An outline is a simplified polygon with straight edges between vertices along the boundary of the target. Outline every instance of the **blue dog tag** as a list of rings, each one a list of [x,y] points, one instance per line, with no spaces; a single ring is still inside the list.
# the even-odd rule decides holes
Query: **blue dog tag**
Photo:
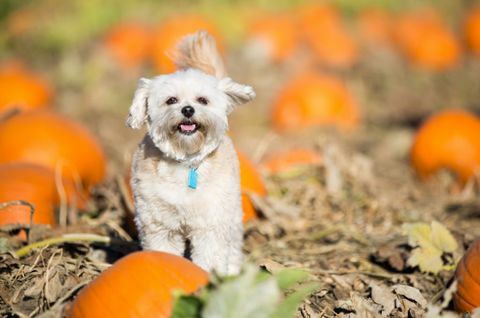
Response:
[[[188,182],[188,186],[193,189],[195,189],[197,188],[197,184],[198,176],[197,169],[192,168],[191,167],[189,171]]]

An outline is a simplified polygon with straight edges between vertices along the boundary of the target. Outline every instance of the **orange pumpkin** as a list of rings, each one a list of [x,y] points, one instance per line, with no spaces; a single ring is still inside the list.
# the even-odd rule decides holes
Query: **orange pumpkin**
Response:
[[[297,148],[298,149],[293,149],[280,153],[275,154],[271,156],[269,160],[264,161],[262,166],[270,173],[275,174],[285,172],[299,166],[312,165],[317,165],[322,164],[323,160],[322,156],[318,153],[309,149]]]
[[[299,9],[298,19],[300,23],[300,31],[306,42],[312,49],[319,61],[324,64],[336,67],[344,68],[352,66],[358,58],[358,51],[357,46],[347,31],[337,10],[333,7],[322,4],[311,4],[303,6]]]
[[[471,52],[477,55],[480,55],[480,7],[476,7],[478,8],[471,9],[468,13],[465,19],[464,28],[464,34],[466,43]]]
[[[476,239],[472,244],[458,264],[455,275],[456,279],[458,283],[456,292],[453,297],[455,309],[460,312],[471,312],[476,308],[480,307],[480,239]]]
[[[35,165],[22,163],[13,163],[0,165],[0,203],[18,200],[23,200],[34,205],[35,209],[33,220],[33,224],[47,224],[52,226],[56,225],[55,213],[54,208],[58,204],[59,200],[53,171],[43,167]],[[0,225],[11,224],[29,224],[30,220],[30,208],[22,205],[13,205],[0,210]]]
[[[104,178],[106,166],[104,153],[98,141],[85,127],[74,121],[58,114],[48,111],[41,110],[18,114],[0,123],[0,163],[5,163],[19,161],[42,165],[53,170],[60,169],[64,177],[82,185],[85,190],[100,182]]]
[[[110,29],[106,35],[104,42],[104,45],[107,50],[119,64],[127,68],[139,66],[148,56],[150,49],[151,36],[149,28],[141,23],[129,22],[125,22],[117,25]]]
[[[173,298],[172,293],[176,290],[180,290],[186,293],[192,293],[208,283],[208,274],[199,267],[182,257],[158,251],[142,251],[130,254],[116,262],[113,266],[107,269],[81,291],[76,298],[67,316],[77,318],[100,318],[113,317],[117,318],[128,317],[151,317],[166,318],[171,316]]]
[[[207,31],[216,39],[217,45],[221,52],[223,47],[221,39],[216,27],[204,17],[192,14],[190,15],[183,15],[171,17],[158,26],[153,36],[152,51],[152,56],[154,64],[158,72],[165,73],[170,73],[175,71],[175,66],[169,55],[174,51],[179,40],[183,37],[199,30],[203,30]]]
[[[287,15],[263,15],[251,22],[249,27],[248,34],[250,45],[256,49],[261,49],[260,53],[270,61],[277,62],[281,62],[286,60],[293,55],[297,47],[297,32],[295,23],[291,17]]]
[[[29,110],[48,107],[48,104],[52,96],[52,91],[49,84],[43,79],[34,73],[27,71],[24,67],[16,63],[4,65],[0,68],[0,114],[15,108],[23,110]]]
[[[414,140],[411,150],[411,162],[414,168],[420,177],[424,179],[441,169],[448,169],[456,174],[459,182],[462,184],[466,183],[476,172],[480,171],[480,120],[474,115],[462,110],[447,110],[433,116],[424,123],[419,130]]]
[[[237,153],[240,165],[240,177],[242,194],[242,198],[243,220],[244,223],[256,218],[256,214],[255,209],[250,199],[247,194],[249,192],[255,193],[257,195],[262,196],[266,196],[267,192],[263,181],[261,176],[256,167],[245,154],[238,150],[237,149]]]
[[[412,12],[399,17],[394,29],[396,43],[405,56],[413,63],[418,66],[426,69],[435,70],[442,70],[450,68],[457,64],[459,60],[461,51],[459,43],[450,29],[436,12],[429,10],[421,10]]]
[[[357,23],[359,32],[361,37],[367,44],[374,45],[388,45],[392,40],[392,18],[389,13],[381,9],[377,8],[370,8],[361,12],[358,18],[358,22]]]
[[[342,81],[334,77],[309,72],[301,74],[286,85],[281,91],[273,108],[272,119],[275,128],[281,131],[285,131],[300,130],[311,126],[322,125],[332,125],[345,130],[348,130],[356,127],[359,121],[359,110],[357,105]]]

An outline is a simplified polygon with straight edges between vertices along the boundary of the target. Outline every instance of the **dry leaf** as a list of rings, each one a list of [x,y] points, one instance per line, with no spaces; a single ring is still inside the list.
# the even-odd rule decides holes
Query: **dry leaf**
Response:
[[[436,221],[432,221],[431,226],[431,236],[433,244],[445,252],[450,253],[454,252],[458,247],[457,243],[455,239],[447,228],[440,223]]]
[[[425,246],[424,248],[420,247],[413,250],[408,260],[408,265],[413,267],[418,266],[422,272],[426,272],[437,273],[443,268],[443,262],[441,258],[443,252],[431,246]]]
[[[351,296],[352,304],[352,305],[357,317],[372,318],[381,318],[382,316],[376,312],[376,311],[370,303],[364,298],[356,294],[355,294]]]
[[[269,272],[273,274],[277,273],[282,270],[285,269],[285,266],[271,259],[266,259],[264,260],[259,262],[259,266],[264,268]]]
[[[395,307],[395,303],[396,297],[390,290],[390,289],[384,286],[380,286],[373,283],[370,284],[371,290],[371,297],[374,302],[382,306],[382,316],[388,316]]]
[[[398,295],[400,295],[418,304],[421,308],[425,308],[427,304],[426,300],[418,289],[410,286],[397,284],[397,285],[392,286],[392,290]]]
[[[425,318],[455,318],[460,317],[456,313],[449,311],[443,311],[442,313],[442,309],[440,306],[434,305],[429,304],[427,307],[427,312],[426,310]]]
[[[407,262],[412,267],[418,266],[422,272],[438,273],[441,269],[448,269],[451,267],[445,265],[442,259],[443,253],[450,253],[456,250],[458,246],[453,236],[440,222],[432,221],[431,225],[424,223],[418,223],[404,224],[403,227],[404,234],[408,236],[408,242],[410,246],[415,247],[410,256]]]

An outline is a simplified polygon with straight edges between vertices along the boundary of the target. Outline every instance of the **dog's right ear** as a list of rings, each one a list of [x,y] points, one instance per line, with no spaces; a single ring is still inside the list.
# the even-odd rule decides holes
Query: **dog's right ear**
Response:
[[[151,79],[140,78],[137,89],[136,89],[131,106],[130,105],[129,113],[128,117],[126,121],[126,125],[134,129],[140,129],[145,122],[147,115],[147,101]]]

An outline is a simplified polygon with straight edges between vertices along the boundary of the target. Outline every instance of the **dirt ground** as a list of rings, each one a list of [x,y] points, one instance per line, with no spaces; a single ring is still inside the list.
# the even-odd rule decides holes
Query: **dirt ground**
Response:
[[[468,56],[453,70],[440,73],[425,72],[411,67],[390,49],[366,50],[358,64],[348,71],[316,67],[318,71],[336,75],[344,79],[362,109],[362,124],[356,131],[344,133],[331,129],[316,128],[284,135],[271,130],[269,112],[281,86],[297,72],[306,67],[301,57],[280,66],[256,64],[239,47],[229,53],[230,75],[240,82],[251,84],[259,94],[257,100],[237,110],[231,117],[231,129],[234,142],[257,163],[274,151],[302,146],[318,150],[325,159],[322,165],[308,167],[286,175],[269,175],[263,171],[269,194],[266,198],[253,197],[260,218],[245,225],[245,252],[249,261],[273,271],[286,267],[304,268],[311,273],[311,280],[319,282],[320,288],[303,303],[297,317],[440,317],[439,309],[453,310],[448,290],[453,282],[453,266],[434,274],[425,273],[406,264],[413,251],[401,226],[409,223],[438,221],[449,229],[460,247],[454,252],[444,256],[445,265],[454,265],[475,237],[480,237],[480,199],[474,183],[460,190],[449,173],[442,173],[427,182],[421,182],[415,175],[409,163],[409,151],[416,129],[428,115],[446,107],[460,107],[480,114],[480,61]],[[37,249],[22,258],[16,258],[9,252],[22,246],[13,227],[1,227],[0,233],[0,290],[0,316],[5,317],[59,317],[80,289],[118,258],[140,248],[131,221],[132,212],[125,186],[125,177],[131,154],[143,133],[128,129],[123,125],[138,76],[151,76],[153,71],[145,69],[122,73],[95,46],[80,50],[70,50],[50,71],[49,76],[57,86],[55,103],[58,110],[83,122],[101,139],[109,160],[108,179],[95,190],[87,212],[73,217],[66,228],[51,229],[38,226],[31,229],[31,242],[68,233],[90,233],[111,237],[111,243],[69,243]]]

